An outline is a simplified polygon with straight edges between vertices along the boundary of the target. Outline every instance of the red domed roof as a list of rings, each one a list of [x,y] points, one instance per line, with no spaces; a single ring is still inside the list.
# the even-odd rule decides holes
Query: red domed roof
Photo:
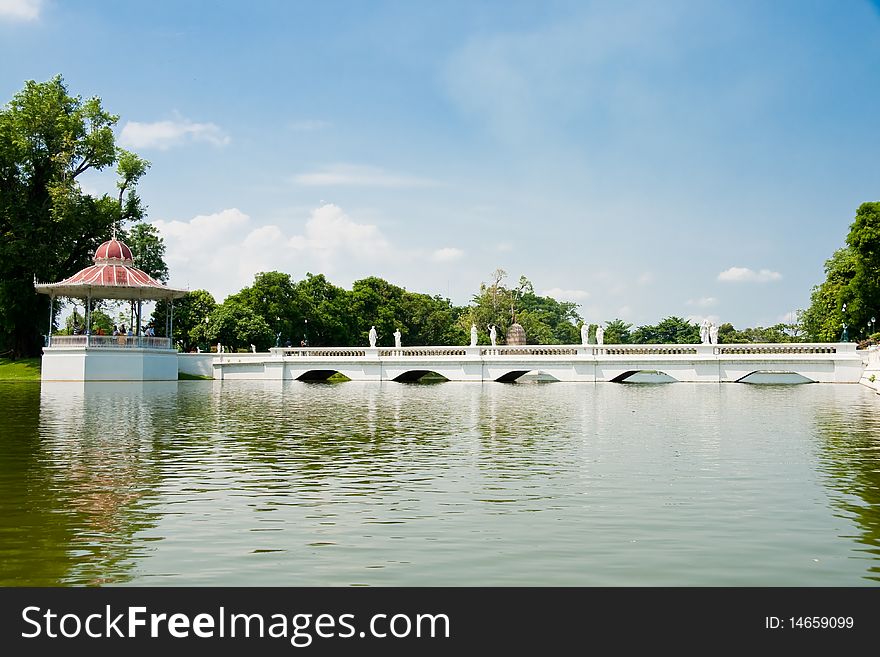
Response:
[[[87,267],[59,283],[45,284],[35,283],[36,292],[45,294],[83,298],[146,299],[169,299],[178,298],[186,294],[186,290],[168,287],[141,270],[134,267],[132,252],[126,244],[114,238],[100,245],[95,252],[94,265]]]
[[[133,257],[130,248],[122,242],[114,238],[100,245],[96,250],[94,260],[97,265],[101,261],[111,261],[122,262],[125,264],[133,264]]]

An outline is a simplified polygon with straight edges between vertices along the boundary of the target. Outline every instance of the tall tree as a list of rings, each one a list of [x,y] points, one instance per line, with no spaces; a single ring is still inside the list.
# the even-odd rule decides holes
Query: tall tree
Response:
[[[802,322],[807,338],[812,341],[827,342],[838,341],[841,337],[842,326],[845,321],[842,308],[848,286],[855,276],[857,256],[851,247],[844,247],[836,251],[825,263],[826,281],[813,288],[810,305],[803,314]]]
[[[227,299],[224,303],[216,307],[209,317],[205,331],[207,340],[211,343],[220,342],[225,348],[240,349],[249,349],[252,344],[257,350],[264,351],[274,344],[275,337],[272,333],[271,329],[263,317],[247,306],[234,299]]]
[[[169,274],[168,267],[164,259],[166,248],[163,239],[155,226],[144,222],[137,222],[129,229],[121,232],[120,237],[131,249],[135,266],[159,281],[167,282]]]
[[[607,344],[627,344],[631,342],[632,338],[631,332],[632,324],[627,323],[618,318],[612,321],[606,322],[604,341]]]
[[[847,322],[852,337],[867,336],[870,319],[880,313],[880,202],[867,202],[860,205],[857,211],[846,240],[855,257],[854,275],[844,291],[843,301],[847,306],[843,319]]]
[[[662,320],[656,325],[639,326],[632,334],[632,342],[638,344],[692,344],[700,342],[699,327],[695,324],[677,316],[671,316]]]
[[[173,328],[175,341],[179,341],[184,351],[191,351],[200,345],[206,347],[213,341],[207,338],[207,321],[217,306],[214,297],[208,292],[202,289],[191,291],[174,302],[173,313]],[[158,301],[154,310],[151,321],[157,336],[166,336],[166,318],[169,312],[168,301]]]
[[[302,339],[312,346],[339,346],[355,344],[357,340],[356,336],[358,327],[366,323],[368,319],[356,320],[351,316],[350,293],[342,288],[335,286],[322,274],[315,275],[307,273],[306,278],[294,284],[300,312],[299,322],[291,328],[290,336],[294,344],[298,344],[297,337],[301,329]]]
[[[119,173],[125,183],[126,209],[117,199],[107,196],[96,198],[83,193],[79,184],[79,177],[88,170],[103,170],[117,162],[121,152],[114,143],[113,127],[119,118],[105,111],[99,98],[84,99],[70,95],[60,75],[44,83],[29,81],[0,111],[0,279],[0,351],[10,351],[16,356],[37,355],[41,345],[40,335],[46,331],[49,298],[34,292],[34,280],[53,281],[69,275],[89,263],[95,248],[109,236],[111,227],[137,214],[140,205],[134,189],[142,173],[132,159]]]
[[[459,325],[467,333],[473,323],[478,327],[481,343],[488,343],[488,325],[496,325],[501,342],[515,320],[523,326],[529,344],[545,344],[574,343],[580,341],[577,323],[582,320],[576,310],[577,304],[557,300],[535,294],[533,285],[525,276],[521,276],[516,287],[510,288],[503,283],[508,274],[501,268],[493,272],[491,283],[482,283],[478,292],[472,299],[471,303],[460,316]]]

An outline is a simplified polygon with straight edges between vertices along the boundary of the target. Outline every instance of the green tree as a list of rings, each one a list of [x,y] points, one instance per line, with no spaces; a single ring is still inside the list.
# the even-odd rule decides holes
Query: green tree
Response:
[[[183,350],[188,352],[199,346],[206,347],[215,340],[207,338],[207,320],[215,310],[217,305],[213,296],[205,290],[194,290],[174,302],[173,328],[175,341],[179,341]],[[151,320],[151,323],[157,336],[166,336],[166,320],[169,310],[168,301],[157,301]]]
[[[254,282],[228,298],[227,302],[238,303],[250,309],[265,320],[273,335],[292,336],[303,325],[300,299],[295,284],[289,274],[274,271],[257,273]]]
[[[552,298],[536,295],[531,283],[525,276],[521,276],[516,288],[509,288],[503,283],[508,274],[501,268],[492,273],[492,283],[481,283],[479,291],[472,299],[471,303],[459,316],[459,326],[467,334],[472,323],[478,327],[480,344],[488,344],[488,326],[493,324],[498,327],[499,338],[501,342],[514,321],[520,323],[525,331],[528,344],[572,344],[580,341],[578,323],[582,319],[576,310],[578,305],[570,302],[560,302]]]
[[[578,323],[583,321],[577,311],[578,303],[559,301],[551,297],[536,295],[530,283],[527,287],[523,286],[523,292],[516,301],[517,311],[516,318],[526,331],[527,340],[531,344],[574,344],[580,342]]]
[[[825,263],[826,281],[813,288],[810,305],[803,315],[802,324],[808,340],[822,342],[834,342],[840,339],[844,319],[842,309],[847,288],[855,276],[857,255],[851,247],[844,247],[836,251]]]
[[[206,338],[212,343],[219,342],[227,348],[238,349],[249,349],[252,343],[260,352],[274,345],[275,336],[264,318],[248,307],[234,300],[227,299],[224,303],[216,307],[209,317],[205,331]]]
[[[605,344],[627,344],[631,342],[632,338],[631,334],[632,324],[627,323],[619,318],[606,323],[604,338]]]
[[[639,326],[632,334],[632,342],[638,344],[691,344],[700,343],[699,326],[679,317],[671,316],[664,319],[656,325]]]
[[[111,335],[113,330],[113,322],[110,316],[101,310],[96,308],[90,314],[90,330],[93,335],[98,334],[100,330],[106,335]],[[65,332],[69,335],[75,334],[74,328],[77,332],[85,330],[85,318],[83,314],[78,314],[72,313],[65,319]]]
[[[118,200],[107,196],[96,198],[83,193],[77,180],[88,170],[103,170],[117,162],[121,152],[114,144],[113,128],[119,118],[104,110],[98,98],[86,99],[70,95],[61,76],[42,83],[30,81],[0,111],[0,278],[0,350],[11,350],[16,357],[39,354],[50,298],[35,293],[33,282],[58,280],[89,264],[95,248],[109,236],[111,227],[127,219],[130,213],[124,212]],[[132,212],[140,206],[134,189],[139,177],[137,167],[128,166],[121,174],[128,177],[125,190]]]
[[[790,324],[781,323],[768,327],[755,327],[736,330],[731,323],[726,323],[719,326],[718,337],[721,344],[743,343],[747,344],[758,343],[780,343],[793,341]]]
[[[358,332],[356,328],[366,323],[368,319],[359,319],[352,317],[349,292],[330,283],[323,274],[314,275],[308,272],[305,278],[295,284],[296,296],[300,314],[295,320],[289,334],[294,344],[298,344],[297,336],[301,335],[311,346],[343,346],[356,344]]]
[[[459,323],[459,319],[462,309],[453,306],[450,300],[437,296],[409,292],[405,292],[400,306],[402,320],[400,328],[404,345],[460,345],[468,343],[468,336]]]
[[[126,231],[121,231],[120,238],[131,248],[135,266],[159,281],[168,282],[169,270],[164,258],[166,248],[163,240],[157,228],[151,224],[139,222]]]
[[[354,282],[349,297],[349,314],[351,319],[350,334],[354,344],[367,344],[370,327],[375,325],[379,338],[378,344],[389,347],[394,344],[393,333],[399,327],[405,327],[403,304],[406,290],[377,277],[369,277]]]
[[[842,302],[846,304],[846,310],[843,316],[852,337],[866,337],[870,331],[868,327],[871,317],[876,317],[880,308],[880,202],[867,202],[860,205],[846,239],[847,244],[854,254],[854,274],[843,292]]]

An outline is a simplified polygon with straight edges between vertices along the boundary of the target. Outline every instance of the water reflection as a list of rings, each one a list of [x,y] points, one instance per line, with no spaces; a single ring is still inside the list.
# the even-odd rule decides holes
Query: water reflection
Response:
[[[6,418],[0,452],[0,558],[3,584],[331,584],[838,585],[877,581],[880,564],[878,397],[860,386],[621,385],[552,383],[500,384],[309,383],[294,381],[191,381],[160,384],[0,384],[0,416]]]
[[[866,561],[870,579],[880,582],[880,466],[880,420],[877,405],[870,396],[843,407],[826,403],[818,409],[817,427],[820,438],[820,456],[831,497],[842,518],[854,520],[858,527],[858,533],[850,536],[845,528],[844,537],[851,538],[861,544],[857,558]]]

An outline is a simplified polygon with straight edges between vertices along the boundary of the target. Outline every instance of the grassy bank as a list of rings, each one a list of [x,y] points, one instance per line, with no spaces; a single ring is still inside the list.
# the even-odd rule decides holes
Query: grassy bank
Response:
[[[0,381],[40,381],[40,358],[32,358],[16,360],[5,358],[0,358]]]

